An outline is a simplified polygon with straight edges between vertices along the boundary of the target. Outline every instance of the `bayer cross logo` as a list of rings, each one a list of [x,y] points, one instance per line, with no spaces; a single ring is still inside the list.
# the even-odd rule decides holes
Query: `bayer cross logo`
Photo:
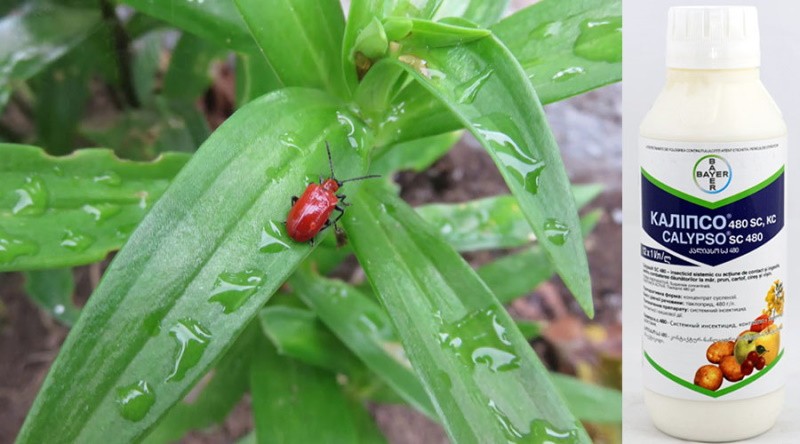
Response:
[[[695,165],[693,173],[696,185],[703,191],[710,194],[716,194],[723,191],[730,185],[733,171],[729,163],[722,157],[718,155],[708,155],[701,158]]]

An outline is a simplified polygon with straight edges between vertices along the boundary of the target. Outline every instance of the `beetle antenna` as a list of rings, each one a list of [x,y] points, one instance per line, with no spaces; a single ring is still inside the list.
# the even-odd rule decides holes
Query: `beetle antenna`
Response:
[[[335,175],[334,170],[329,144],[326,140],[325,142],[326,148],[329,164],[331,174],[331,178],[335,179]]]
[[[340,185],[347,182],[354,181],[362,180],[366,179],[377,178],[381,177],[381,175],[375,174],[371,175],[361,176],[360,177],[352,178],[344,180],[338,182]]]

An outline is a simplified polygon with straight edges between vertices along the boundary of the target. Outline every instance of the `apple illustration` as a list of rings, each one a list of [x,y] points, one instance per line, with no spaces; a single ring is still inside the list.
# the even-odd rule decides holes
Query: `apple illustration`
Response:
[[[780,347],[780,334],[778,329],[775,325],[771,325],[760,332],[743,332],[737,339],[734,348],[734,355],[738,363],[741,364],[746,360],[749,353],[754,351],[760,356],[765,358],[766,365],[768,365],[777,357]]]

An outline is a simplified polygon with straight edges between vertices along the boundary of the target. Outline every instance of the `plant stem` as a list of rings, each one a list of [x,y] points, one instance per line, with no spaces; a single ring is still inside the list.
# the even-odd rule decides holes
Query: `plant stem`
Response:
[[[126,101],[130,106],[135,108],[141,106],[133,84],[131,64],[130,38],[121,22],[116,14],[114,7],[110,0],[100,0],[100,5],[103,17],[111,29],[113,34],[114,42],[116,53],[116,57],[122,90]]]

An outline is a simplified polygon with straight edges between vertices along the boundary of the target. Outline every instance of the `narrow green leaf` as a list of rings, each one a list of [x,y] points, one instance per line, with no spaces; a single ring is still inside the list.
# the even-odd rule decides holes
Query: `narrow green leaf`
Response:
[[[427,19],[432,17],[442,2],[442,0],[392,0],[386,3],[386,16],[406,17]]]
[[[72,299],[75,287],[72,269],[68,268],[25,272],[25,291],[34,302],[66,326],[72,326],[77,320],[80,314],[80,309],[76,307]]]
[[[51,157],[38,148],[28,145],[0,145],[5,160],[0,164],[0,262],[0,271],[44,269],[85,264],[101,260],[111,251],[119,249],[153,203],[162,193],[187,160],[187,155],[168,154],[151,163],[123,161],[115,157],[109,149],[84,149],[64,157]]]
[[[259,443],[304,443],[308,442],[335,443],[379,443],[385,441],[363,407],[347,399],[338,384],[333,374],[279,355],[265,340],[253,357],[250,378],[256,437]],[[359,428],[365,426],[370,428],[359,433]]]
[[[264,333],[277,349],[280,354],[295,357],[302,356],[304,362],[336,372],[349,372],[360,364],[353,354],[341,353],[340,342],[325,329],[319,321],[316,314],[308,309],[278,305],[272,305],[260,310],[259,319]]]
[[[341,56],[345,79],[351,91],[354,91],[358,85],[358,71],[356,67],[356,55],[354,50],[358,37],[363,30],[368,27],[374,18],[382,18],[384,15],[385,0],[351,0],[344,33]]]
[[[349,363],[343,366],[341,356],[352,356],[345,344],[337,340],[330,331],[321,324],[314,313],[306,309],[281,306],[272,306],[261,310],[262,327],[282,354],[309,364],[345,374],[351,379],[358,371]],[[580,420],[598,422],[619,422],[621,417],[620,395],[618,391],[587,383],[562,374],[550,373],[554,384],[572,412]],[[346,284],[308,275],[302,279],[310,278],[311,283],[305,286],[314,290],[315,298],[350,299],[348,305],[356,311],[374,310],[376,306],[370,299]],[[411,390],[422,390],[418,379],[406,377],[388,367],[377,366],[377,373],[395,385],[408,385]],[[541,328],[540,323],[528,321],[515,321],[527,341],[540,336]],[[395,347],[382,347],[384,353],[397,359],[403,355],[404,351]],[[364,339],[350,342],[347,346],[357,350],[371,341]],[[382,343],[371,328],[370,334],[366,336],[374,342]],[[366,348],[361,350],[361,354],[370,355],[368,344]],[[342,317],[331,322],[347,321]],[[406,372],[414,373],[406,367]],[[375,393],[370,393],[372,400]]]
[[[515,323],[523,336],[527,341],[531,341],[537,338],[541,335],[542,328],[540,323],[532,321],[521,321],[517,320]],[[578,415],[573,411],[579,419],[583,419]],[[559,386],[556,384],[557,388]]]
[[[178,100],[195,101],[200,98],[212,83],[211,66],[214,61],[225,55],[225,51],[215,44],[202,39],[192,34],[184,33],[172,52],[168,69],[164,78],[163,95],[169,99]]]
[[[432,418],[437,417],[429,398],[420,384],[403,352],[402,347],[392,328],[390,319],[377,303],[341,281],[328,280],[310,273],[303,273],[290,281],[294,290],[314,311],[342,342],[406,401],[420,411]]]
[[[156,77],[159,71],[166,30],[156,30],[142,36],[133,43],[134,52],[131,71],[132,71],[133,82],[137,97],[142,104],[150,104],[154,100],[156,84]]]
[[[412,25],[412,30],[408,37],[400,42],[402,44],[408,43],[413,44],[422,44],[433,48],[451,46],[466,43],[483,38],[491,34],[490,30],[473,27],[468,27],[439,22],[435,22],[428,20],[416,19],[411,21]],[[395,20],[390,18],[388,21]]]
[[[476,272],[502,303],[507,303],[532,291],[542,283],[554,276],[555,270],[540,245],[536,244],[528,249],[502,257],[479,268]],[[603,211],[598,209],[581,219],[582,231],[584,236],[593,230]]]
[[[81,129],[81,134],[100,146],[114,147],[114,151],[121,157],[136,160],[148,160],[153,159],[163,152],[171,151],[194,152],[210,133],[203,117],[193,105],[178,101],[170,101],[160,96],[151,96],[142,108],[128,110],[110,119],[86,122]]]
[[[74,148],[75,139],[79,122],[83,116],[89,95],[89,80],[93,64],[88,59],[87,55],[92,55],[93,51],[87,54],[83,51],[74,51],[52,64],[43,72],[34,78],[31,83],[36,93],[37,98],[34,108],[36,127],[37,143],[46,149],[50,154],[61,155],[68,153]]]
[[[445,239],[459,252],[489,249],[511,248],[524,245],[536,239],[516,199],[510,195],[502,195],[456,204],[429,204],[416,208],[417,213],[430,224],[438,229],[441,236]],[[595,185],[577,186],[572,189],[576,200],[576,206],[580,208],[596,197],[603,188]]]
[[[257,54],[258,50],[241,16],[232,2],[228,1],[163,1],[141,0],[123,0],[122,2],[132,7],[141,13],[147,14],[207,40],[241,52]]]
[[[387,175],[400,170],[411,170],[417,172],[424,171],[449,151],[462,136],[462,132],[456,131],[450,133],[446,133],[401,143],[390,146],[381,151],[374,157],[370,171],[379,174]]]
[[[547,372],[499,302],[464,260],[402,201],[384,187],[373,184],[363,188],[357,205],[353,205],[342,220],[356,254],[379,298],[392,319],[408,356],[451,438],[457,442],[545,441],[554,430],[564,434],[566,441],[589,442],[588,437],[556,391]]]
[[[560,275],[586,313],[591,317],[593,312],[590,276],[575,203],[569,196],[569,183],[557,145],[537,96],[516,60],[495,37],[487,37],[465,45],[443,48],[414,47],[404,49],[406,56],[426,60],[425,67],[419,68],[397,60],[386,59],[388,63],[401,64],[419,82],[447,106],[486,149],[493,158],[511,191],[517,199],[523,212]]]
[[[163,419],[143,441],[147,444],[164,444],[174,442],[190,431],[203,429],[222,422],[243,396],[249,387],[249,375],[251,358],[256,350],[256,344],[260,333],[257,325],[253,322],[233,344],[212,370],[213,374],[196,398],[190,401],[185,399],[169,410]]]
[[[508,6],[509,0],[444,0],[434,16],[436,20],[449,17],[460,17],[469,20],[482,26],[487,27],[495,23],[502,15]]]
[[[310,245],[294,243],[280,231],[279,223],[285,219],[292,195],[300,192],[312,178],[328,170],[324,141],[330,141],[338,174],[348,178],[365,172],[363,129],[333,98],[318,91],[295,89],[268,94],[234,114],[213,134],[181,172],[114,259],[66,341],[43,386],[20,433],[19,443],[61,441],[95,442],[104,440],[111,429],[119,441],[132,441],[144,435],[184,395],[232,343],[253,316],[310,251]],[[283,143],[281,137],[286,131],[299,131],[293,145]],[[358,184],[347,184],[354,193]]]
[[[621,0],[543,0],[518,12],[496,24],[491,29],[519,61],[533,84],[542,103],[548,103],[564,99],[621,80],[622,42],[622,20]]]
[[[349,88],[344,79],[344,73],[340,56],[342,49],[341,44],[344,32],[344,17],[339,0],[272,0],[268,1],[256,0],[234,0],[237,7],[262,53],[284,86],[296,86],[317,88],[343,98],[349,97]]]
[[[580,0],[570,1],[544,0],[514,14],[491,28],[521,63],[542,104],[552,103],[621,80],[621,8],[619,0]],[[395,106],[403,106],[406,112],[388,125],[378,139],[381,144],[390,144],[457,130],[463,127],[447,108],[430,99],[430,93],[419,84],[411,84],[395,100]],[[474,4],[491,3],[496,7],[505,2],[492,2],[472,1],[468,9]],[[464,4],[459,0],[457,5],[460,9]],[[445,2],[442,10],[448,8]]]
[[[564,397],[571,411],[578,417],[585,421],[600,423],[618,423],[622,421],[622,394],[617,390],[588,383],[566,375],[555,373],[551,375],[554,383]]]
[[[100,21],[100,15],[97,10],[65,7],[45,2],[36,2],[24,6],[18,11],[0,18],[0,111],[10,96],[13,83],[26,80],[79,44],[96,29]]]
[[[375,16],[369,23],[358,35],[354,46],[353,51],[358,52],[369,58],[376,58],[385,55],[388,50],[388,38],[382,23]]]
[[[236,73],[235,77],[236,89],[236,106],[240,108],[256,98],[268,93],[278,90],[283,86],[277,75],[269,65],[267,59],[260,54],[237,54],[236,61]]]
[[[342,375],[343,379],[340,383],[347,394],[361,400],[368,400],[378,402],[398,403],[403,402],[401,397],[391,389],[371,371],[321,322],[314,312],[304,308],[274,304],[272,299],[271,305],[261,310],[259,316],[263,331],[277,349],[280,354]]]

